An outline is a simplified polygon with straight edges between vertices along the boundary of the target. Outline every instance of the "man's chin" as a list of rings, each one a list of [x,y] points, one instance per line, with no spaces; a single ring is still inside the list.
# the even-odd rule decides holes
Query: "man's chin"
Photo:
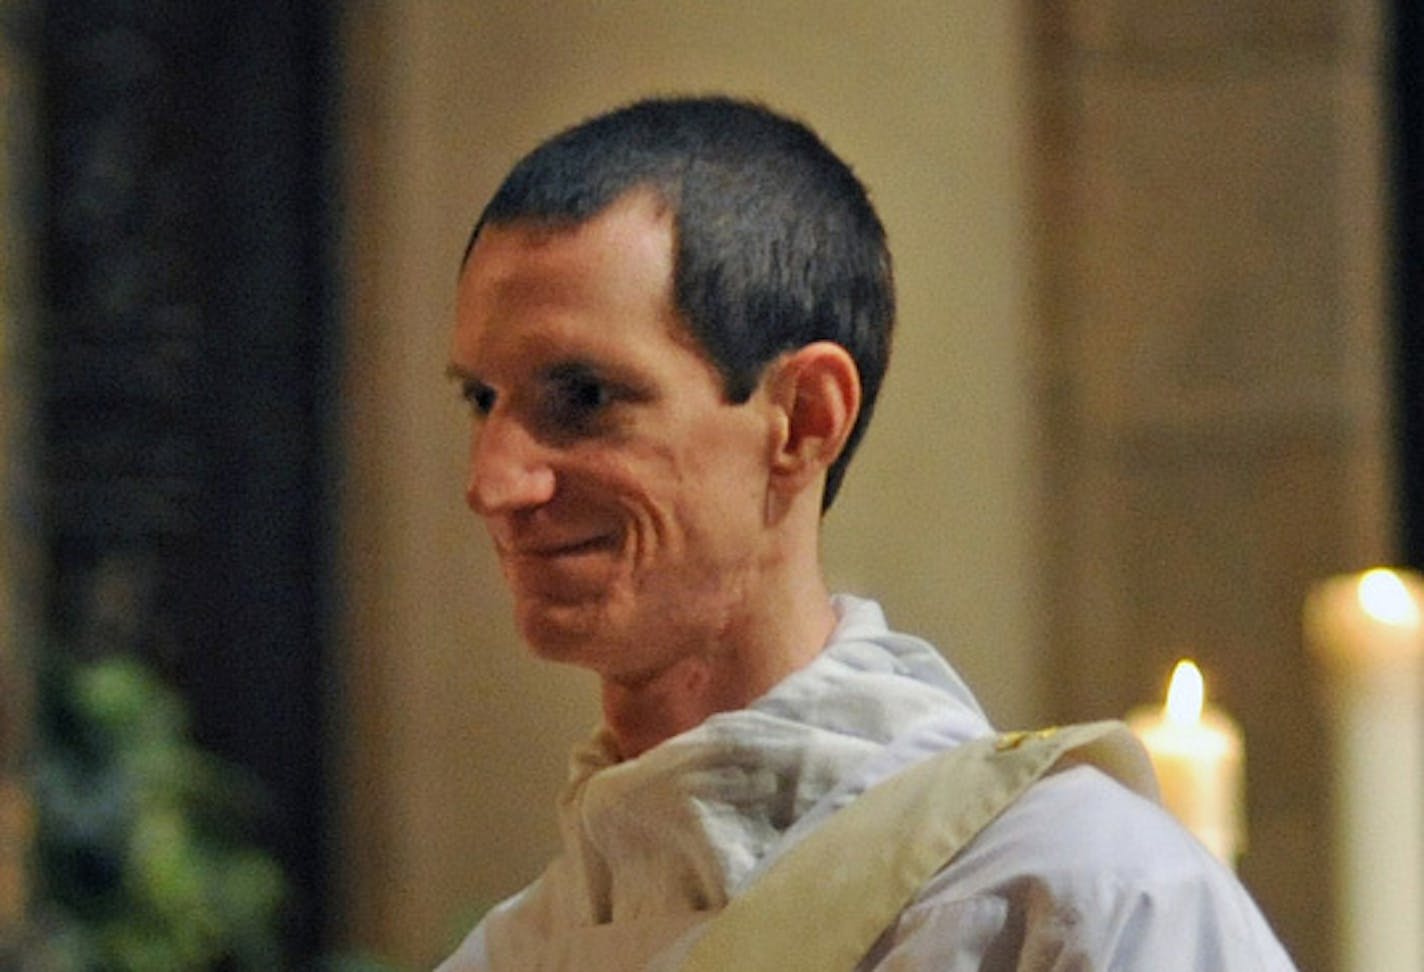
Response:
[[[598,654],[599,636],[604,627],[602,614],[597,605],[589,602],[565,603],[538,602],[534,604],[520,604],[517,611],[517,622],[521,637],[534,655],[544,660],[592,668],[596,668],[595,658]]]

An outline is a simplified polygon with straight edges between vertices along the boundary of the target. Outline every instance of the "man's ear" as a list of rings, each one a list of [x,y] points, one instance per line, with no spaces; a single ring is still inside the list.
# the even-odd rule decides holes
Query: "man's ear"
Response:
[[[846,348],[832,342],[822,341],[803,346],[778,360],[770,389],[781,423],[771,465],[773,487],[788,496],[817,481],[840,454],[854,425],[861,404],[861,387],[857,367]]]

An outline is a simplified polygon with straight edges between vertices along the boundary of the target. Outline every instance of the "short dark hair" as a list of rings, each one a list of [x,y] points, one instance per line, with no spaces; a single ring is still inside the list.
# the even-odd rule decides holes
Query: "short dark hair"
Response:
[[[853,173],[807,126],[758,104],[720,97],[646,99],[585,121],[541,144],[512,169],[477,221],[466,250],[466,258],[483,226],[526,221],[577,224],[592,218],[632,189],[651,188],[674,213],[674,292],[676,307],[721,375],[729,401],[747,401],[768,363],[780,354],[823,339],[843,346],[856,362],[862,387],[862,408],[843,451],[828,471],[822,509],[835,499],[847,465],[867,426],[888,361],[894,318],[893,275],[884,230],[865,189]]]

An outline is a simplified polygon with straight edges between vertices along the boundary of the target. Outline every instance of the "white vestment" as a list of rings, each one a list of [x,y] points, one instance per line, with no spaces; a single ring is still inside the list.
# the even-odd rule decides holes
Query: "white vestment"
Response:
[[[723,713],[631,760],[618,763],[603,732],[574,752],[571,777],[558,802],[563,851],[533,885],[493,910],[437,972],[675,969],[695,931],[779,856],[861,793],[900,770],[993,730],[968,689],[933,647],[919,639],[890,631],[874,602],[838,595],[839,625],[821,656],[744,710]],[[861,970],[1201,970],[1289,970],[1292,964],[1236,877],[1160,808],[1085,765],[1048,777],[1033,786],[927,883],[861,962]]]

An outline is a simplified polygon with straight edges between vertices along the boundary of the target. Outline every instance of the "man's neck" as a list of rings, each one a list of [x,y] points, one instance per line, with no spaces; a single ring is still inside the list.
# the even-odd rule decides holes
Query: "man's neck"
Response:
[[[837,621],[826,589],[818,583],[787,612],[760,618],[729,638],[729,643],[682,657],[667,667],[635,679],[603,679],[602,700],[605,724],[613,734],[621,759],[633,758],[673,736],[693,728],[715,713],[744,708],[787,676],[812,661],[826,643]]]

